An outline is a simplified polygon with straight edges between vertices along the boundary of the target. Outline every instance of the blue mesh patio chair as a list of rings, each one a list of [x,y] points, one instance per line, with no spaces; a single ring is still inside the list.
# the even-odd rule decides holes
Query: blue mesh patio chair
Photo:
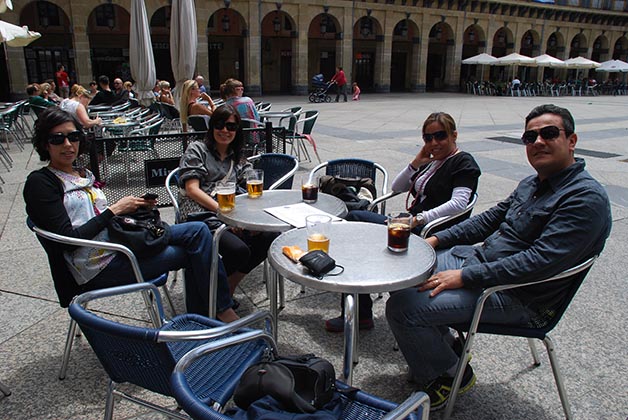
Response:
[[[129,248],[119,244],[74,238],[56,234],[42,229],[34,225],[31,220],[27,218],[27,226],[34,231],[48,258],[55,289],[57,293],[61,307],[68,307],[73,297],[78,295],[84,290],[77,284],[65,263],[64,252],[66,246],[81,246],[112,250],[123,253],[130,261],[137,282],[141,283],[145,281],[142,275],[136,257]],[[76,330],[76,323],[71,318],[59,374],[61,380],[65,378]],[[166,285],[169,273],[165,273],[154,279],[145,280],[149,283],[162,288],[173,314],[175,310]],[[151,319],[156,323],[157,317],[153,311]],[[146,300],[147,307],[152,309],[152,304]]]
[[[197,363],[213,356],[214,352],[252,341],[264,340],[273,351],[276,347],[274,340],[270,335],[259,330],[252,330],[240,334],[220,339],[196,348],[187,353],[178,361],[171,378],[171,385],[176,399],[180,406],[195,420],[227,420],[233,417],[212,409],[194,389],[194,384],[189,381],[190,374]],[[380,419],[393,420],[391,419],[427,420],[429,416],[429,397],[423,392],[414,393],[407,399],[398,405],[350,387],[342,382],[336,381],[336,394],[340,397],[343,410],[340,419],[347,420]]]
[[[247,160],[252,163],[254,168],[264,170],[264,184],[263,188],[266,190],[283,189],[292,189],[293,179],[295,173],[298,169],[299,165],[297,158],[290,155],[274,153],[268,153],[249,157]]]
[[[271,329],[269,312],[257,312],[229,324],[195,314],[181,314],[167,321],[164,317],[160,296],[156,287],[150,284],[142,283],[86,292],[75,298],[69,307],[70,316],[77,322],[110,379],[106,396],[105,420],[109,420],[113,417],[115,395],[164,414],[169,418],[190,419],[180,413],[148,402],[136,396],[118,389],[116,385],[127,383],[166,396],[174,396],[170,381],[170,377],[179,359],[198,346],[208,343],[222,336],[228,336],[254,323],[264,323],[264,329]],[[185,375],[191,388],[203,403],[213,406],[219,409],[225,405],[233,393],[241,375],[250,365],[259,361],[268,347],[264,340],[253,340],[222,350],[193,364]],[[161,322],[155,327],[125,324],[104,317],[103,313],[95,313],[86,308],[87,304],[100,299],[104,300],[116,296],[116,301],[130,299],[137,293],[151,295]]]
[[[562,374],[559,368],[554,342],[548,334],[559,322],[586,276],[597,256],[595,256],[559,274],[538,282],[494,286],[485,289],[477,299],[473,318],[469,324],[457,325],[451,325],[458,333],[464,344],[463,350],[460,359],[444,415],[442,420],[447,420],[451,415],[466,366],[470,358],[472,346],[478,333],[482,333],[527,338],[535,366],[539,366],[540,362],[533,338],[542,340],[546,348],[566,419],[573,419],[563,382]],[[524,326],[517,326],[479,322],[485,302],[491,295],[498,291],[509,290],[543,282],[564,281],[568,280],[568,289],[563,301],[553,308],[546,308],[543,319],[535,320],[534,325]]]

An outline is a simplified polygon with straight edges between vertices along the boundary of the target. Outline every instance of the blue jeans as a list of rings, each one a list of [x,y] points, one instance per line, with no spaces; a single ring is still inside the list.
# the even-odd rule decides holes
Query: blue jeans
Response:
[[[143,258],[138,261],[143,275],[145,279],[152,279],[164,273],[182,268],[186,270],[185,281],[186,285],[185,292],[187,312],[208,316],[208,308],[212,239],[212,235],[206,224],[202,222],[187,222],[170,226],[170,239],[169,246],[155,256]],[[89,289],[97,289],[131,283],[135,281],[130,262],[125,255],[117,255],[100,273],[84,286]],[[219,314],[233,305],[223,264],[220,261],[218,275],[217,308]]]
[[[471,322],[477,299],[483,290],[462,288],[446,290],[433,297],[428,296],[431,290],[419,292],[415,287],[392,293],[386,305],[386,317],[391,329],[418,385],[426,385],[457,364],[459,359],[451,345],[453,340],[448,325]],[[519,300],[503,292],[497,292],[486,301],[481,320],[485,322],[518,325],[525,325],[529,320],[531,314]],[[461,268],[466,260],[452,254],[451,250],[455,248],[437,251],[437,264],[435,272]]]

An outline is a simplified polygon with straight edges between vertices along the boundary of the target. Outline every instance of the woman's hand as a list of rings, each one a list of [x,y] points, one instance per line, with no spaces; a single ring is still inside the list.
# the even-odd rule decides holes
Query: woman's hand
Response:
[[[426,164],[432,160],[430,152],[428,151],[426,146],[423,146],[411,163],[412,168],[418,168],[422,165]]]
[[[132,213],[136,211],[140,207],[147,207],[152,208],[156,204],[156,200],[148,200],[138,197],[130,196],[126,196],[121,199],[108,208],[116,215],[122,215]]]

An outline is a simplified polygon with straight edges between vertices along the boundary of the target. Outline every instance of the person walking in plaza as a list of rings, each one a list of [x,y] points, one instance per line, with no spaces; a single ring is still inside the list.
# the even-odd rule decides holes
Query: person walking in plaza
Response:
[[[551,277],[600,253],[611,230],[610,204],[605,189],[586,171],[584,159],[573,157],[577,139],[574,120],[569,110],[553,105],[542,105],[533,109],[525,118],[525,130],[522,137],[528,160],[537,173],[524,179],[508,198],[482,213],[426,239],[437,251],[437,260],[434,274],[417,287],[393,293],[386,305],[386,317],[410,370],[413,380],[430,395],[432,409],[444,408],[462,350],[448,328],[451,324],[463,324],[471,321],[477,299],[484,288],[504,284],[535,282]],[[555,308],[563,303],[573,277],[558,281],[498,292],[486,300],[481,321],[490,323],[525,326],[530,325],[542,326],[548,322]],[[459,393],[467,392],[477,380],[469,364],[464,373]]]
[[[206,93],[201,93],[198,85],[195,80],[186,80],[183,85],[180,102],[180,119],[184,133],[187,132],[187,128],[188,116],[193,115],[204,115],[211,116],[216,108],[214,103],[210,96]],[[207,105],[202,102],[202,100],[206,101]]]
[[[346,85],[347,81],[346,80],[345,74],[341,66],[336,67],[336,72],[332,78],[331,77],[331,81],[337,85],[337,92],[335,102],[339,102],[340,93],[344,98],[344,102],[347,102],[347,98]]]
[[[64,99],[69,97],[69,91],[70,87],[69,82],[69,77],[66,71],[65,72],[65,68],[62,64],[58,64],[57,71],[55,74],[60,93],[60,96]]]
[[[391,189],[396,192],[406,192],[406,210],[413,215],[413,233],[418,235],[425,224],[442,217],[458,214],[466,208],[477,188],[481,170],[472,155],[459,149],[457,145],[458,134],[453,116],[443,112],[437,112],[429,115],[423,123],[422,134],[424,144],[412,161],[394,178]],[[359,329],[370,329],[374,327],[372,308],[373,303],[369,294],[359,294]],[[374,212],[362,210],[353,210],[347,215],[346,220],[385,224],[386,216]],[[341,315],[326,321],[325,330],[332,332],[344,332],[344,306]],[[341,305],[345,304],[342,298]]]
[[[142,207],[154,207],[156,201],[132,196],[124,197],[110,205],[101,189],[95,183],[95,177],[88,169],[75,167],[76,158],[87,146],[81,124],[70,114],[54,106],[44,111],[35,123],[33,143],[41,161],[48,162],[46,167],[33,171],[27,178],[23,193],[28,217],[37,227],[65,236],[109,242],[108,225],[113,216],[132,213]],[[155,256],[137,258],[144,278],[154,278],[165,272],[186,268],[186,304],[188,312],[207,315],[208,307],[212,241],[212,235],[204,223],[197,222],[171,225],[169,229],[170,236],[168,246]],[[116,252],[83,247],[64,249],[64,261],[51,262],[51,271],[60,270],[55,264],[64,264],[73,276],[79,293],[86,291],[126,284],[136,281],[127,257]],[[225,322],[230,322],[239,318],[233,310],[224,268],[221,263],[218,277],[217,318]]]

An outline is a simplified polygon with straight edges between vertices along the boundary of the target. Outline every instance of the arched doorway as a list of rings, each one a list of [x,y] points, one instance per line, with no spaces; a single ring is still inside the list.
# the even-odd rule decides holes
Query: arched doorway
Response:
[[[170,39],[171,5],[158,8],[151,18],[150,23],[151,40],[154,58],[156,64],[156,76],[158,80],[165,80],[169,82],[173,88],[176,84],[171,66],[170,43]]]
[[[217,90],[224,81],[229,78],[235,78],[243,82],[246,90],[247,82],[245,68],[245,60],[244,39],[247,33],[246,24],[241,14],[234,10],[229,8],[220,9],[210,16],[207,27],[208,47],[208,58],[209,62],[208,77],[212,89]]]
[[[535,57],[540,55],[540,36],[535,30],[528,30],[523,35],[521,39],[521,45],[519,53],[529,57]],[[538,67],[526,66],[520,66],[518,69],[518,76],[521,81],[526,82],[531,82],[537,80]]]
[[[463,35],[463,39],[462,60],[483,53],[486,46],[485,34],[482,28],[478,24],[473,24],[466,29]],[[460,85],[462,86],[468,81],[474,82],[484,80],[485,65],[477,65],[462,65],[460,75]]]
[[[553,32],[548,38],[546,46],[546,54],[550,55],[559,59],[564,60],[565,58],[565,42],[564,38],[560,32]],[[558,73],[560,69],[549,67],[544,67],[543,74],[543,80],[551,80],[558,79]]]
[[[374,91],[375,85],[375,67],[378,54],[378,46],[383,41],[382,30],[378,21],[370,16],[371,10],[367,9],[367,15],[359,19],[354,26],[353,31],[353,51],[354,55],[353,66],[353,81],[347,80],[347,83],[356,82],[362,91]]]
[[[451,67],[447,66],[453,57],[454,49],[454,41],[453,30],[447,23],[439,22],[432,27],[429,34],[429,40],[426,75],[426,89],[429,91],[438,91],[446,88],[447,69]]]
[[[413,88],[412,81],[416,79],[412,76],[416,69],[415,58],[418,54],[417,50],[418,42],[418,29],[415,23],[410,20],[408,14],[406,18],[398,22],[395,26],[393,32],[390,78],[390,91],[411,91]]]
[[[312,18],[308,31],[308,71],[309,83],[311,83],[311,78],[318,74],[323,74],[324,80],[330,80],[335,73],[335,68],[337,65],[337,52],[340,47],[340,43],[342,38],[342,32],[341,27],[337,19],[326,11]]]
[[[602,62],[610,59],[609,48],[609,42],[605,35],[600,35],[594,40],[593,47],[591,59],[598,62]]]
[[[491,54],[496,58],[502,57],[514,52],[514,37],[512,32],[505,26],[497,30],[493,38],[493,46]],[[509,73],[509,66],[491,66],[491,80],[503,82],[507,81]]]
[[[28,45],[24,50],[28,83],[42,82],[48,79],[54,79],[57,65],[63,64],[70,78],[70,85],[77,82],[74,59],[75,55],[70,21],[64,10],[49,1],[32,2],[25,6],[20,15],[20,25],[27,25],[29,29],[41,33],[42,37]]]
[[[626,61],[628,60],[628,39],[624,36],[618,39],[615,43],[613,51],[613,55],[612,58],[615,59]]]
[[[295,24],[289,15],[278,9],[267,14],[262,20],[262,51],[261,55],[262,63],[261,73],[262,87],[262,92],[267,93],[291,93],[292,89],[292,63],[293,43],[296,37]]]
[[[129,60],[129,41],[130,15],[128,11],[117,5],[110,3],[106,3],[98,6],[89,14],[87,25],[87,33],[89,38],[92,66],[92,72],[94,79],[101,75],[105,75],[112,79],[118,77],[124,81],[131,80]]]

